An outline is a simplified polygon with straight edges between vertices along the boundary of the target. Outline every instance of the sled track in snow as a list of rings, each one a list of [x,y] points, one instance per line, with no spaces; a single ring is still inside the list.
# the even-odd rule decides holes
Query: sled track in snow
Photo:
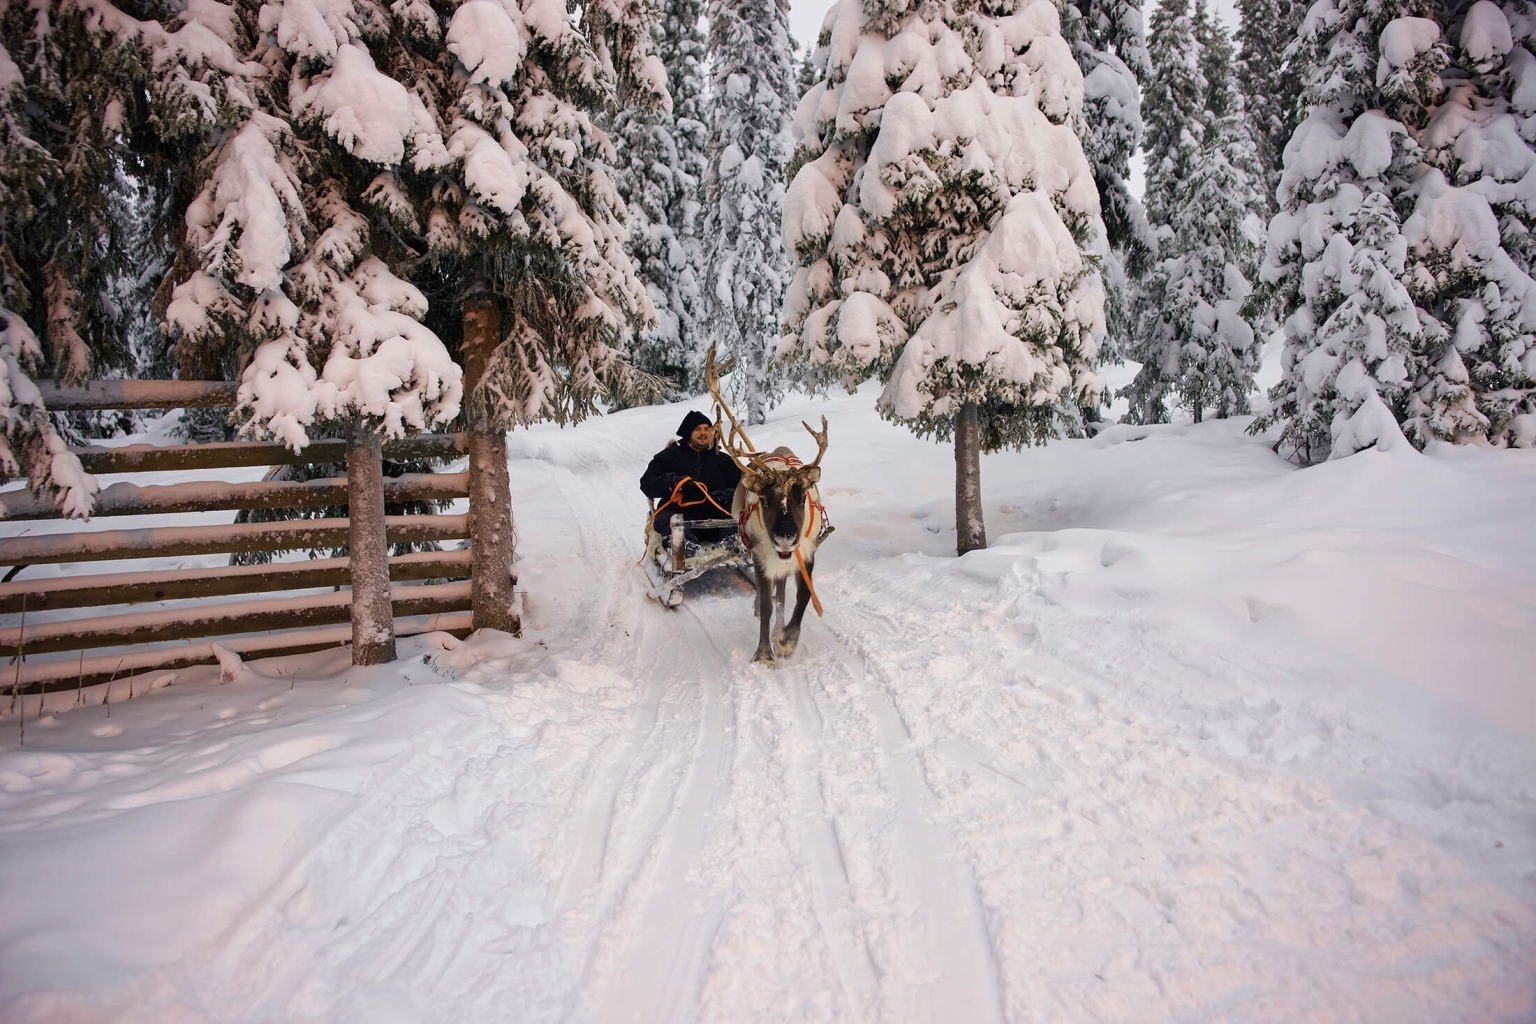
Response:
[[[785,1020],[918,1021],[1024,1019],[1047,1008],[1072,1018],[1133,1016],[1128,992],[1152,1015],[1204,1014],[1247,1005],[1258,1019],[1284,1019],[1287,1002],[1348,1005],[1371,991],[1400,992],[1415,985],[1402,963],[1354,949],[1356,970],[1330,973],[1307,951],[1275,955],[1302,927],[1306,887],[1356,895],[1348,910],[1361,935],[1380,927],[1394,869],[1377,852],[1394,835],[1413,871],[1430,872],[1431,855],[1384,820],[1329,801],[1327,784],[1271,764],[1231,761],[1232,740],[1188,730],[1225,727],[1203,707],[1146,703],[1094,668],[1069,665],[1041,650],[1040,632],[1085,627],[1042,606],[1028,585],[1013,590],[955,575],[950,560],[893,567],[826,561],[827,618],[809,620],[797,655],[776,669],[748,664],[756,633],[750,598],[727,587],[697,588],[675,612],[645,601],[634,560],[640,540],[612,509],[638,508],[627,475],[603,469],[635,459],[618,448],[580,459],[580,471],[552,470],[584,536],[581,552],[600,597],[571,646],[644,684],[615,739],[590,754],[570,817],[578,823],[557,891],[581,973],[561,1019],[602,1022],[750,1020],[772,1005]],[[1120,629],[1121,663],[1156,677],[1224,682],[1225,665]],[[1272,1004],[1246,1002],[1288,976],[1301,987]],[[1438,955],[1475,962],[1478,940],[1448,942]],[[1319,859],[1320,850],[1354,848],[1343,872]],[[1278,714],[1304,730],[1314,718],[1301,707]],[[1237,702],[1231,713],[1240,720],[1272,713]],[[1481,913],[1487,936],[1502,934],[1493,911]],[[1431,909],[1422,922],[1432,930],[1446,915]],[[1181,948],[1200,966],[1168,958]]]
[[[554,899],[570,936],[586,935],[581,982],[566,1009],[572,1020],[637,1021],[729,1019],[783,1004],[785,1015],[856,1021],[1001,1021],[996,963],[968,868],[940,824],[899,714],[879,678],[821,622],[810,623],[797,656],[776,669],[748,664],[757,629],[750,597],[731,581],[696,589],[677,611],[643,600],[632,550],[615,551],[636,530],[608,511],[632,507],[627,476],[602,472],[605,464],[624,464],[622,451],[578,455],[582,473],[553,468],[551,477],[578,519],[582,557],[596,584],[613,596],[607,615],[630,626],[628,657],[610,640],[588,653],[645,682],[619,736],[587,761],[571,818],[576,824]],[[605,626],[596,607],[580,626],[589,636]]]

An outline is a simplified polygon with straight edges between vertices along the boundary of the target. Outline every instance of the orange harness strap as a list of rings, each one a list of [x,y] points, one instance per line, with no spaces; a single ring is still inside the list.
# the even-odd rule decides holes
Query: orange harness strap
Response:
[[[704,484],[689,477],[684,477],[674,488],[673,492],[666,501],[660,503],[650,519],[648,525],[648,533],[654,529],[654,521],[663,509],[676,502],[680,508],[693,507],[707,502],[723,512],[727,518],[731,517],[730,512],[722,508],[713,499]],[[702,498],[691,501],[683,501],[680,495],[686,483],[693,483],[702,494]],[[646,555],[642,555],[637,565],[644,563]]]
[[[818,616],[823,616],[823,607],[816,593],[810,576],[806,569],[803,557],[797,546],[795,554],[801,577],[810,594],[812,603]]]
[[[731,513],[723,508],[712,498],[707,487],[701,482],[689,477],[685,477],[680,480],[667,500],[661,503],[651,517],[650,525],[653,530],[655,518],[659,515],[662,509],[676,502],[679,508],[693,507],[707,503],[712,505],[723,513],[727,518],[731,518]],[[692,482],[702,494],[701,498],[690,501],[683,500],[681,495],[684,485]]]

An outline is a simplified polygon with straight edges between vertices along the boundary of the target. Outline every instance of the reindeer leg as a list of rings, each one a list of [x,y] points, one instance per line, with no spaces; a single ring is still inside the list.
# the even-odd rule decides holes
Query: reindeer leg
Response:
[[[752,659],[753,663],[776,664],[773,648],[770,641],[772,614],[773,585],[764,571],[760,560],[754,559],[757,583],[757,607],[760,629],[759,645]]]
[[[776,581],[774,588],[774,630],[781,634],[784,626],[784,610],[786,594],[787,578]]]
[[[795,607],[790,622],[778,631],[774,639],[781,656],[787,658],[792,655],[798,644],[803,616],[810,601],[811,594],[807,581],[796,574],[797,586]],[[808,577],[814,574],[814,558],[805,560],[805,572]]]

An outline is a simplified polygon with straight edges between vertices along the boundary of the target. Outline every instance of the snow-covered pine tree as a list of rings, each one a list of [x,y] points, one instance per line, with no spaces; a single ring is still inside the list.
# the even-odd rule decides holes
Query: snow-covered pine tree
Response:
[[[857,0],[842,0],[829,12],[818,59],[826,77],[801,100],[794,123],[797,168],[785,202],[785,239],[800,264],[788,295],[781,353],[804,367],[812,383],[853,385],[873,375],[885,381],[881,414],[922,434],[955,441],[958,547],[962,552],[986,545],[980,495],[979,452],[1036,443],[1078,428],[1078,409],[1095,403],[1102,380],[1092,371],[1103,329],[1103,294],[1092,253],[1102,234],[1097,186],[1075,130],[1083,102],[1082,80],[1050,0],[974,7],[914,0],[867,8]]]
[[[461,333],[465,361],[484,365],[465,401],[471,417],[503,430],[544,420],[568,424],[593,413],[599,398],[650,384],[625,360],[621,342],[627,326],[651,321],[655,312],[624,250],[624,206],[612,178],[615,148],[593,116],[613,109],[621,94],[633,109],[668,109],[666,70],[652,49],[652,14],[644,3],[614,0],[571,10],[553,0],[532,0],[523,7],[494,0],[467,0],[452,7],[442,55],[424,43],[409,58],[426,101],[443,126],[449,161],[421,173],[424,190],[413,180],[409,197],[421,199],[418,228],[425,256],[416,279],[434,294],[434,323],[446,334]],[[435,32],[435,23],[423,22],[421,33]]]
[[[1254,423],[1254,431],[1282,427],[1275,447],[1305,464],[1342,456],[1375,444],[1388,445],[1401,436],[1398,426],[1413,379],[1414,348],[1422,334],[1421,317],[1404,285],[1407,251],[1399,210],[1410,205],[1423,153],[1406,124],[1424,125],[1427,108],[1440,94],[1440,72],[1447,60],[1437,24],[1420,16],[1419,0],[1321,0],[1307,16],[1299,49],[1307,60],[1306,114],[1285,149],[1276,216],[1270,222],[1262,277],[1274,288],[1285,330],[1281,381],[1270,391],[1271,411]]]
[[[817,44],[814,40],[806,46],[802,56],[797,59],[796,66],[796,100],[810,90],[820,79],[820,75],[817,69],[815,58]]]
[[[1296,128],[1304,59],[1303,47],[1297,46],[1299,25],[1309,5],[1307,0],[1238,0],[1239,25],[1236,34],[1238,50],[1234,66],[1237,90],[1242,96],[1254,135],[1259,159],[1265,175],[1266,219],[1274,213],[1274,192],[1278,185],[1282,150]]]
[[[1527,447],[1536,445],[1536,284],[1530,275],[1536,247],[1536,206],[1528,190],[1536,162],[1536,23],[1527,4],[1461,0],[1441,12],[1440,37],[1450,63],[1441,73],[1442,95],[1423,120],[1406,119],[1406,126],[1425,149],[1425,165],[1412,182],[1416,203],[1402,230],[1408,246],[1407,286],[1423,313],[1424,327],[1416,351],[1414,384],[1404,424],[1410,438],[1421,447],[1433,438],[1455,442]],[[1383,34],[1382,59],[1397,66],[1390,37]]]
[[[125,296],[123,287],[144,265],[146,254],[134,230],[136,216],[160,212],[125,209],[123,201],[148,174],[174,175],[179,162],[173,142],[184,130],[186,98],[203,84],[191,73],[159,73],[182,57],[193,57],[201,75],[236,64],[229,46],[198,19],[219,19],[224,8],[214,4],[178,16],[152,3],[61,0],[0,4],[0,300],[0,347],[5,379],[0,401],[5,440],[0,455],[2,475],[26,474],[34,490],[53,498],[68,515],[88,515],[95,484],[68,452],[28,375],[43,372],[73,384],[94,375],[131,370],[133,335],[144,324],[123,301],[142,298],[149,282]],[[159,16],[175,27],[170,31],[153,17]],[[47,339],[47,361],[37,338]]]
[[[409,26],[382,8],[356,4],[345,17],[328,18],[309,0],[283,0],[283,4],[233,10],[250,59],[266,73],[227,79],[225,96],[238,102],[231,124],[212,137],[213,149],[199,165],[200,188],[186,215],[185,255],[194,272],[174,289],[167,316],[177,332],[182,375],[202,359],[212,368],[233,354],[242,367],[237,409],[246,436],[272,437],[300,451],[317,425],[347,432],[354,663],[369,665],[394,658],[393,622],[385,550],[380,439],[450,421],[459,412],[461,371],[437,336],[420,322],[428,307],[423,293],[397,273],[412,255],[386,218],[408,219],[399,205],[391,206],[394,182],[403,168],[425,170],[449,162],[443,139],[422,100],[378,67]]]
[[[1229,112],[1238,91],[1233,76],[1233,63],[1235,52],[1231,37],[1211,10],[1207,0],[1196,0],[1194,21],[1201,75],[1205,83],[1203,122],[1209,127]]]
[[[665,0],[654,33],[658,53],[667,71],[672,110],[633,108],[621,103],[611,128],[617,154],[615,178],[628,212],[627,250],[656,310],[656,325],[634,331],[628,344],[630,360],[637,368],[669,381],[668,397],[675,398],[694,392],[700,384],[705,343],[702,313],[705,272],[703,237],[703,184],[708,165],[705,89],[706,40],[700,0]]]
[[[1208,408],[1219,418],[1249,412],[1254,373],[1258,367],[1261,312],[1251,308],[1252,287],[1263,256],[1264,223],[1255,211],[1262,208],[1262,173],[1240,96],[1232,96],[1227,113],[1209,128],[1209,142],[1201,148],[1189,176],[1177,184],[1173,235],[1167,240],[1148,289],[1148,349],[1163,360],[1158,372],[1198,423]]]
[[[1148,48],[1152,69],[1144,88],[1142,110],[1145,127],[1143,141],[1146,171],[1145,205],[1158,242],[1160,258],[1176,257],[1174,231],[1179,213],[1179,189],[1192,173],[1207,136],[1209,86],[1205,77],[1199,36],[1203,31],[1187,0],[1163,0],[1151,18]],[[1142,423],[1164,422],[1168,417],[1167,395],[1176,384],[1177,355],[1162,319],[1161,295],[1143,291],[1140,295],[1127,355],[1142,365],[1132,383],[1118,393],[1129,400],[1128,419]]]
[[[783,387],[769,368],[791,270],[780,232],[789,146],[787,130],[797,91],[793,44],[789,33],[787,0],[711,0],[708,6],[710,63],[713,75],[711,96],[707,294],[709,335],[719,342],[722,355],[736,360],[732,386],[750,424],[760,423]]]
[[[459,406],[459,376],[432,327],[460,343],[466,378],[476,625],[518,629],[512,585],[513,538],[504,431],[521,422],[580,419],[604,393],[645,384],[622,359],[622,331],[653,312],[623,250],[623,206],[609,175],[614,150],[591,116],[623,93],[636,107],[665,106],[665,70],[650,49],[650,15],[639,3],[598,3],[576,11],[551,0],[519,4],[469,0],[439,11],[425,4],[353,3],[347,16],[329,16],[310,0],[285,0],[242,14],[253,48],[273,67],[269,75],[243,84],[254,99],[206,163],[206,186],[188,216],[189,245],[201,256],[200,269],[178,287],[169,313],[194,348],[204,338],[254,347],[240,390],[247,431],[303,444],[307,422],[362,416],[388,433],[449,418]],[[378,466],[376,435],[356,429],[348,432],[370,468]],[[365,496],[382,523],[382,500],[371,480]]]
[[[410,195],[419,198],[420,247],[425,255],[415,278],[434,295],[435,323],[444,334],[458,337],[466,372],[466,431],[469,437],[476,625],[518,631],[513,590],[513,529],[504,431],[542,420],[571,423],[595,411],[600,397],[640,400],[654,392],[654,378],[635,372],[622,351],[625,331],[651,323],[656,313],[625,252],[624,206],[611,176],[615,148],[594,118],[622,101],[630,110],[670,109],[666,69],[652,49],[653,10],[639,0],[605,0],[577,7],[554,1],[466,0],[453,6],[445,34],[437,37],[435,21],[423,20],[412,57],[415,78],[442,126],[451,160],[415,180]]]
[[[1170,224],[1178,183],[1187,177],[1205,134],[1208,85],[1204,76],[1195,14],[1188,0],[1162,0],[1151,17],[1148,46],[1152,72],[1143,87],[1142,111],[1144,128],[1142,148],[1146,159],[1146,184],[1144,199],[1148,215],[1155,226]]]
[[[1130,338],[1135,287],[1148,270],[1157,246],[1142,203],[1129,189],[1130,160],[1140,146],[1142,134],[1140,84],[1151,72],[1139,0],[1074,0],[1061,6],[1063,35],[1068,41],[1084,80],[1083,146],[1098,186],[1107,247],[1103,271],[1106,293],[1107,332],[1104,345],[1105,358],[1117,359]]]
[[[1232,80],[1230,40],[1200,2],[1194,19],[1206,96],[1199,129],[1201,144],[1182,158],[1190,161],[1184,177],[1161,184],[1172,191],[1167,223],[1162,226],[1161,253],[1148,282],[1136,353],[1144,364],[1132,389],[1134,413],[1144,422],[1154,422],[1166,414],[1165,394],[1171,390],[1198,423],[1208,407],[1220,418],[1247,411],[1258,359],[1257,331],[1263,312],[1251,307],[1252,284],[1263,256],[1262,174],[1242,100]]]

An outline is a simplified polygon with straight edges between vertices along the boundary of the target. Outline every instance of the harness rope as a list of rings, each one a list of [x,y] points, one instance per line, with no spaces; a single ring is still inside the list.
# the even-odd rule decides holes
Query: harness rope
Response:
[[[802,554],[797,546],[795,553],[800,575],[810,594],[812,603],[818,617],[823,617],[823,607],[815,591],[811,578],[806,569]]]
[[[701,482],[689,477],[683,477],[674,488],[670,497],[659,506],[651,518],[650,525],[653,529],[655,519],[663,509],[676,502],[679,508],[695,507],[707,502],[725,514],[727,518],[731,516],[730,512],[719,505],[712,497],[707,487]],[[681,495],[684,485],[689,483],[694,484],[702,494],[701,498],[691,501],[684,501]]]
[[[679,481],[666,501],[660,503],[648,522],[647,531],[647,551],[636,564],[643,564],[650,551],[650,535],[654,530],[655,520],[662,510],[676,502],[678,508],[696,507],[707,502],[725,514],[726,518],[731,518],[731,513],[715,502],[708,489],[701,481],[685,476]],[[682,494],[684,484],[693,483],[702,494],[701,498],[691,501],[683,501]]]

